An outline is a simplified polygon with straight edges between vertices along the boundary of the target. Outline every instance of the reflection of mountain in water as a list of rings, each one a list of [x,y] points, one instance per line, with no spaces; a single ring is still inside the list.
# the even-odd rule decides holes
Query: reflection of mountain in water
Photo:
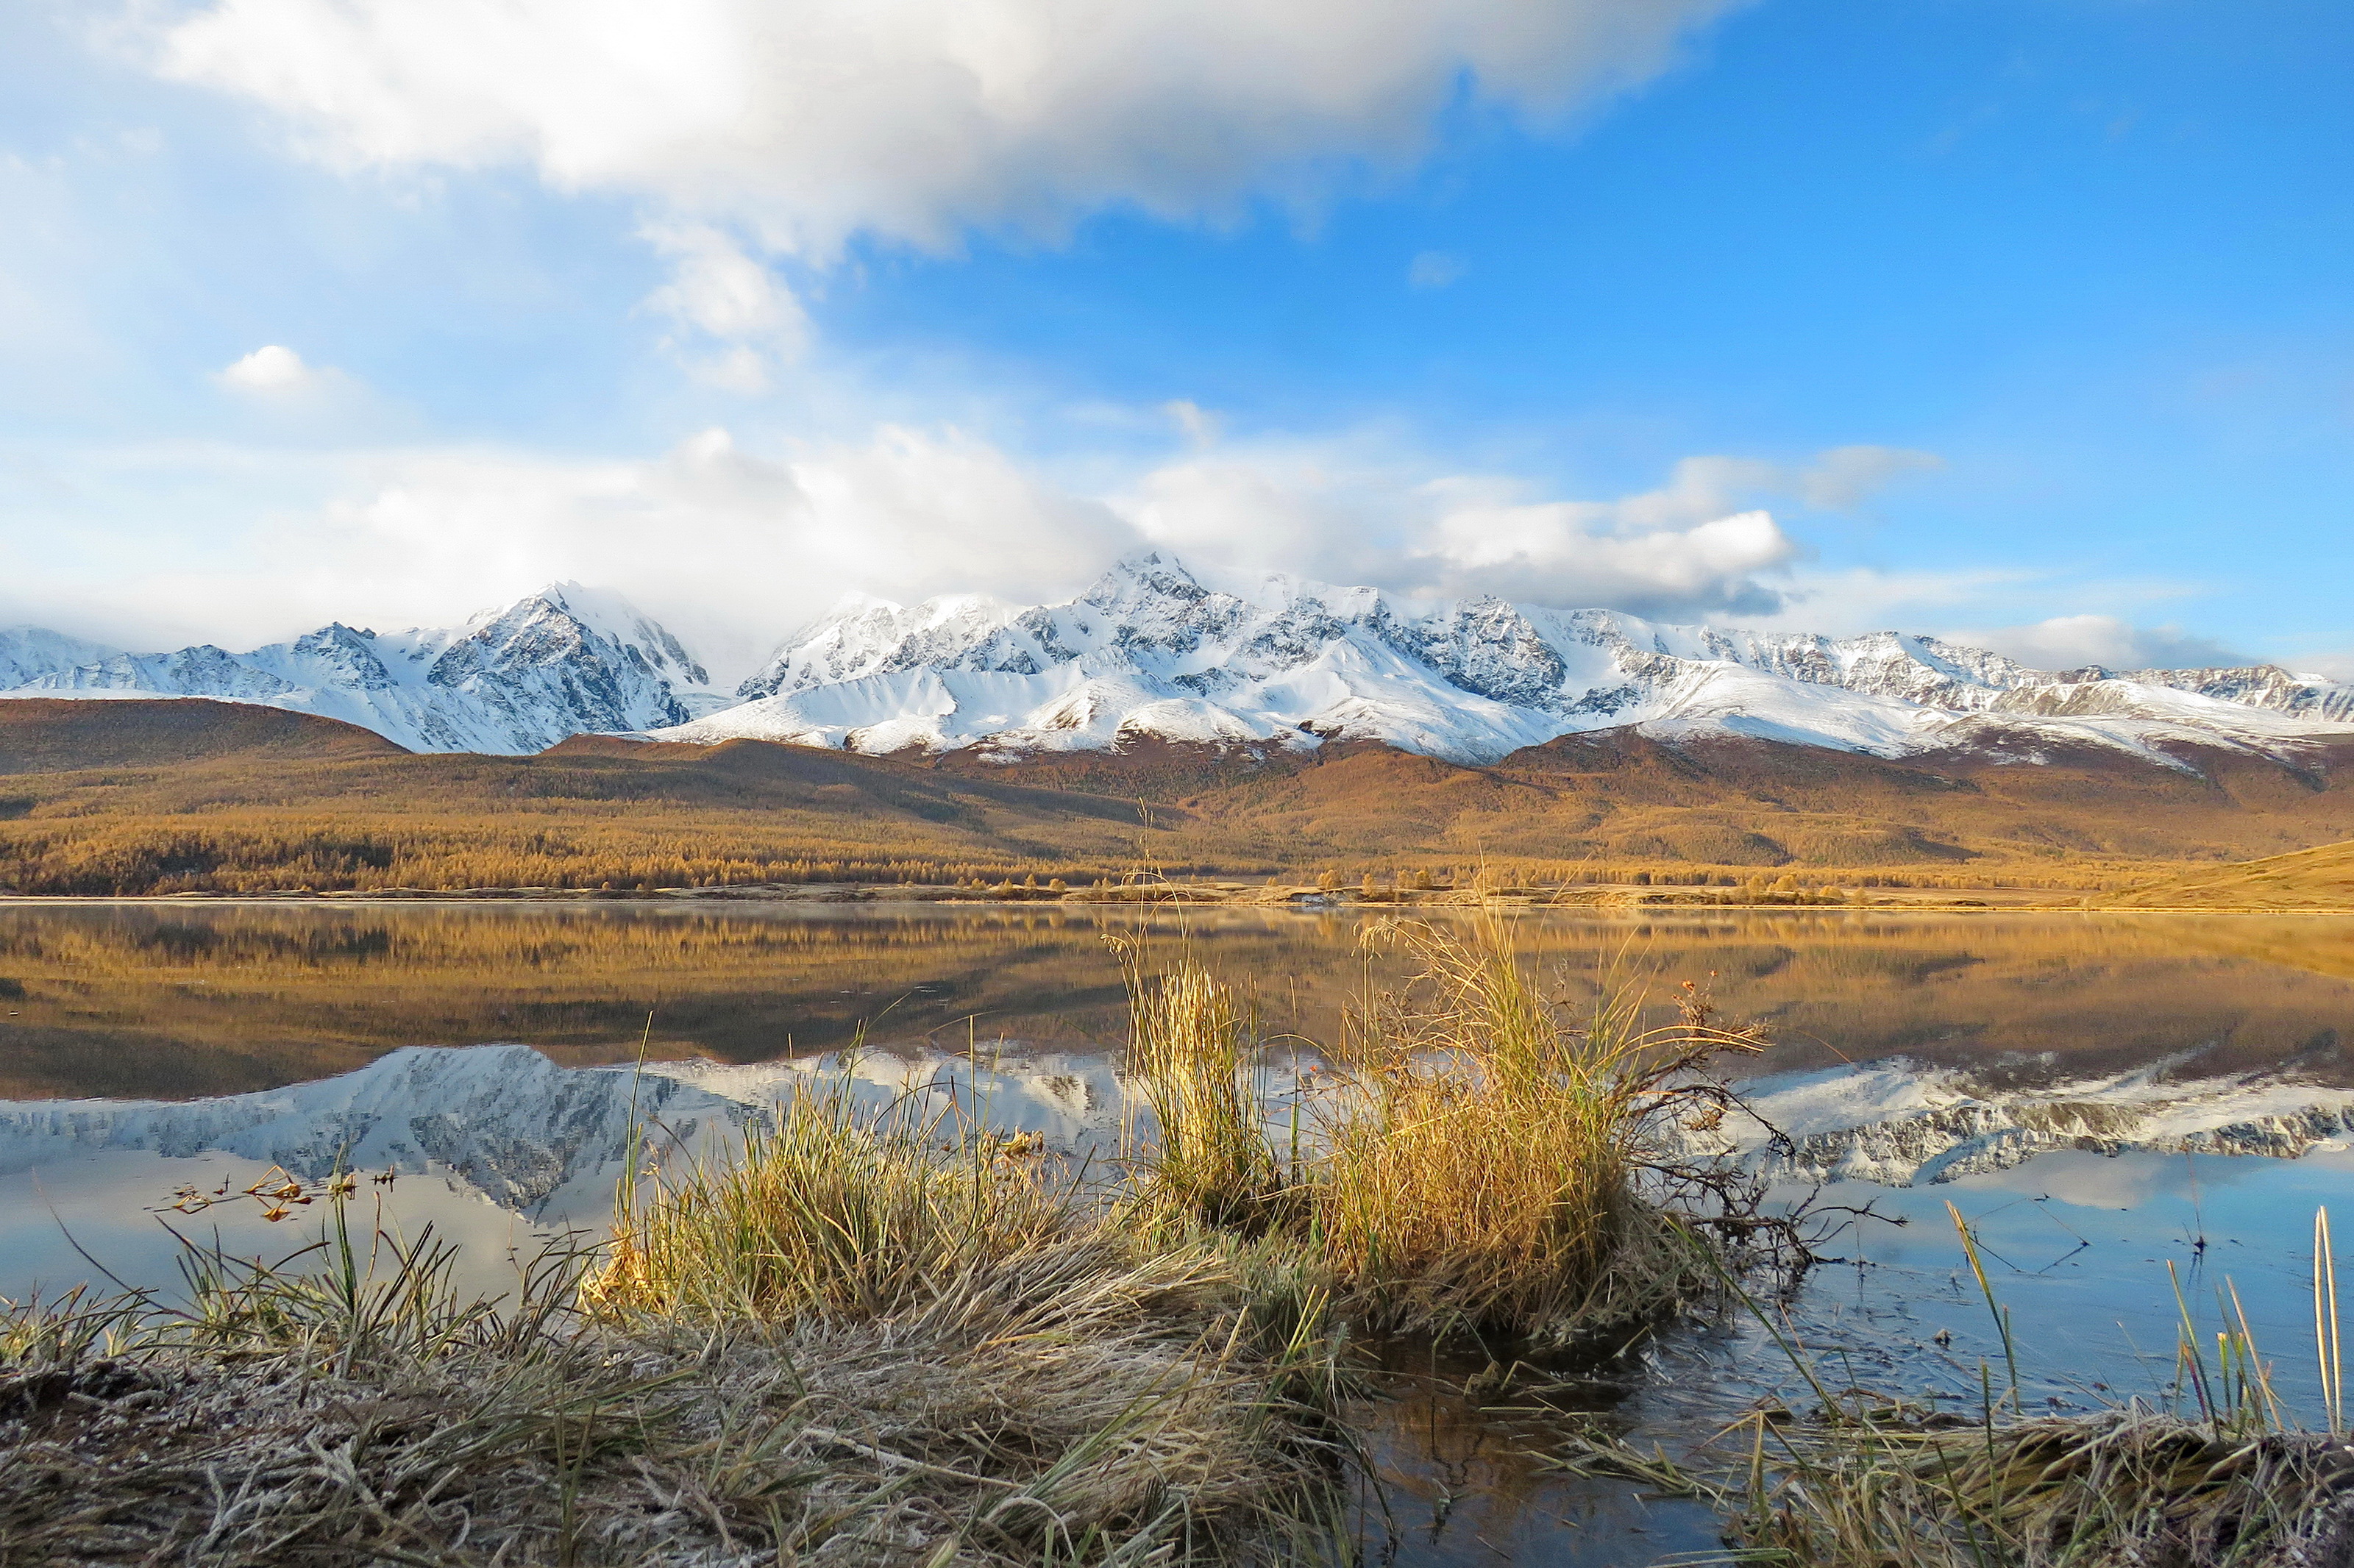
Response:
[[[96,1150],[137,1150],[172,1158],[226,1152],[314,1180],[338,1169],[439,1169],[501,1206],[532,1215],[610,1183],[628,1148],[633,1115],[647,1126],[649,1144],[671,1150],[698,1150],[763,1118],[764,1108],[801,1084],[843,1083],[860,1103],[873,1107],[910,1094],[950,1115],[981,1113],[994,1126],[1043,1132],[1065,1148],[1090,1144],[1113,1123],[1119,1090],[1106,1064],[1043,1054],[988,1065],[940,1053],[870,1054],[847,1061],[834,1054],[747,1066],[701,1063],[650,1063],[642,1075],[623,1067],[562,1067],[529,1046],[511,1044],[461,1048],[404,1047],[349,1074],[270,1091],[176,1103],[80,1099],[0,1103],[0,1174],[33,1170]]]
[[[2115,1155],[2132,1150],[2296,1157],[2316,1148],[2343,1149],[2354,1135],[2354,1093],[2274,1071],[2179,1080],[2169,1075],[2176,1061],[2106,1077],[2060,1079],[2035,1086],[2015,1086],[1978,1073],[1932,1067],[1897,1057],[1851,1067],[1761,1077],[1743,1086],[1757,1115],[1788,1138],[1776,1145],[1760,1129],[1740,1134],[1743,1151],[1769,1175],[1801,1181],[1864,1180],[1889,1186],[1909,1186],[2011,1168],[2049,1150],[2072,1150]]]

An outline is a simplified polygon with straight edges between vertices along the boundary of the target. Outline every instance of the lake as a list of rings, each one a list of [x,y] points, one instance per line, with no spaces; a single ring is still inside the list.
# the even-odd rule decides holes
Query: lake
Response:
[[[343,1165],[369,1173],[362,1204],[407,1234],[429,1224],[463,1245],[471,1281],[494,1290],[547,1237],[606,1222],[634,1118],[653,1118],[677,1149],[713,1148],[795,1086],[827,1077],[871,1097],[947,1097],[1069,1149],[1109,1148],[1119,1136],[1125,961],[1150,969],[1184,950],[1245,986],[1278,1056],[1342,1039],[1354,998],[1400,980],[1395,956],[1363,940],[1373,921],[1352,913],[856,904],[696,910],[649,906],[184,904],[0,906],[0,1295],[52,1295],[83,1282],[168,1287],[181,1233],[254,1256],[291,1252],[319,1223],[236,1196],[272,1166],[312,1179]],[[1787,1200],[1871,1212],[1823,1245],[1828,1262],[1769,1310],[1812,1351],[1837,1350],[1872,1386],[1967,1405],[2002,1349],[1961,1255],[1947,1204],[1976,1226],[2014,1328],[2025,1397],[2055,1409],[2160,1390],[2171,1375],[2178,1312],[2168,1262],[2211,1330],[2217,1288],[2234,1284],[2291,1401],[2311,1397],[2310,1233],[2317,1205],[2354,1214],[2354,917],[1912,915],[1839,910],[1612,919],[1536,913],[1512,916],[1522,949],[1573,1006],[1631,988],[1665,1005],[1685,980],[1707,988],[1730,1022],[1761,1024],[1773,1044],[1739,1068],[1753,1104],[1781,1137],[1747,1136],[1746,1155]],[[1704,1518],[1613,1484],[1564,1482],[1527,1457],[1561,1419],[1592,1416],[1671,1445],[1789,1385],[1790,1369],[1754,1316],[1735,1310],[1498,1413],[1463,1391],[1485,1358],[1390,1346],[1394,1399],[1362,1411],[1384,1484],[1361,1512],[1370,1552],[1394,1563],[1636,1563],[1713,1544]]]

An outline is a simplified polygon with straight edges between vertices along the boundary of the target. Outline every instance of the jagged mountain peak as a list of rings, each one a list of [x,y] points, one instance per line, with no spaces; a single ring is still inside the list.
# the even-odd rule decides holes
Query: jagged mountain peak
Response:
[[[0,633],[0,694],[207,696],[302,709],[364,725],[412,749],[533,752],[579,732],[638,733],[695,742],[747,736],[879,751],[980,747],[993,755],[1119,747],[1139,737],[1256,748],[1312,747],[1328,738],[1367,739],[1473,763],[1570,734],[1632,726],[1658,737],[1747,736],[1892,755],[1967,747],[2020,760],[2085,744],[2124,748],[2172,768],[2183,745],[2293,751],[2313,736],[2354,731],[2354,688],[2270,666],[2178,671],[2038,671],[1988,651],[1897,630],[1850,637],[1663,623],[1610,609],[1552,608],[1485,596],[1450,602],[1278,575],[1240,595],[1212,585],[1165,548],[1122,556],[1074,598],[1025,607],[976,592],[940,595],[914,605],[854,594],[794,636],[730,697],[710,689],[705,670],[679,640],[619,593],[559,580],[452,628],[384,634],[339,622],[242,655],[208,644],[157,654],[127,654],[33,630]]]
[[[70,662],[51,655],[16,674],[0,663],[0,694],[182,696],[250,702],[295,709],[360,724],[413,750],[526,753],[588,731],[628,731],[685,722],[712,706],[705,670],[678,639],[617,593],[567,582],[552,584],[450,629],[414,628],[390,635],[334,621],[291,640],[239,653],[207,643],[154,655],[97,652]],[[19,644],[0,641],[0,660]]]
[[[874,750],[981,747],[998,754],[1116,747],[1140,736],[1222,745],[1310,746],[1321,737],[1375,739],[1461,761],[1481,761],[1568,733],[1636,724],[1669,737],[1702,733],[1744,735],[1893,755],[1978,743],[1988,715],[2001,714],[2006,755],[2033,756],[2037,739],[2123,747],[2174,766],[2168,747],[2182,741],[2276,748],[2318,730],[2354,727],[2354,690],[2311,688],[2250,670],[2118,682],[2091,694],[2067,693],[2068,682],[1988,651],[1893,630],[1851,638],[1659,623],[1609,609],[1558,609],[1487,596],[1458,601],[1403,599],[1373,588],[1270,576],[1247,599],[1210,586],[1172,553],[1155,548],[1121,558],[1073,599],[1020,609],[988,600],[985,611],[933,599],[911,610],[886,604],[831,617],[742,689],[746,703],[664,735],[702,740],[744,736]]]

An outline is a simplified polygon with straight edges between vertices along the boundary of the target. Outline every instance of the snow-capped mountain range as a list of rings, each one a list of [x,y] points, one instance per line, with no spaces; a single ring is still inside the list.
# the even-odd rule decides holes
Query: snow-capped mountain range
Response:
[[[2058,746],[2116,747],[2177,767],[2167,747],[2187,744],[2290,755],[2313,739],[2354,734],[2354,686],[2271,667],[2051,673],[1932,637],[1883,632],[1849,639],[1660,624],[1611,610],[1552,609],[1489,599],[1434,603],[1277,577],[1247,599],[1204,586],[1176,560],[1153,553],[1122,561],[1077,599],[1034,607],[960,594],[910,606],[858,598],[791,639],[731,694],[717,689],[679,640],[617,597],[565,583],[457,629],[383,634],[336,625],[241,655],[207,645],[155,655],[125,654],[37,630],[0,632],[0,695],[215,697],[294,708],[359,723],[414,749],[531,753],[579,732],[705,743],[744,737],[885,753],[975,748],[1010,760],[1026,753],[1108,748],[1143,738],[1267,749],[1362,738],[1461,762],[1485,762],[1565,735],[1631,726],[1660,738],[1726,734],[1893,757],[1959,748],[2032,762]]]
[[[412,629],[390,634],[334,623],[292,641],[235,654],[209,643],[154,655],[123,652],[38,629],[0,631],[0,695],[107,698],[169,696],[222,699],[294,709],[362,725],[412,750],[526,754],[581,733],[628,731],[678,724],[731,699],[710,689],[707,676],[675,637],[615,595],[568,583],[552,587],[456,629]]]

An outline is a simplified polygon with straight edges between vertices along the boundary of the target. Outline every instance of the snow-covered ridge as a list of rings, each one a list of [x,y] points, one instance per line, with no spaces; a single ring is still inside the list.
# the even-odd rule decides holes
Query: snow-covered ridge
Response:
[[[869,599],[849,603],[789,642],[739,690],[740,705],[655,733],[667,739],[705,741],[747,736],[879,752],[982,747],[1001,754],[1113,747],[1136,737],[1298,748],[1332,738],[1373,740],[1458,761],[1481,762],[1565,735],[1635,725],[1662,737],[1725,733],[1893,756],[1958,747],[2036,761],[2048,746],[2089,744],[2124,748],[2171,766],[2168,741],[2276,751],[2311,736],[2354,732],[2354,688],[2264,667],[2239,670],[2048,673],[1936,638],[1884,632],[1850,639],[1659,624],[1610,610],[1563,610],[1490,599],[1416,605],[1377,592],[1276,577],[1249,599],[1205,587],[1175,560],[1150,554],[1121,563],[1078,598],[1030,608],[960,595],[907,607]]]
[[[733,694],[719,692],[677,638],[615,596],[560,584],[453,630],[379,634],[338,624],[240,655],[207,645],[161,654],[125,654],[39,630],[0,631],[0,695],[214,697],[293,708],[358,723],[416,750],[532,753],[576,733],[626,733],[695,743],[748,737],[883,753],[979,747],[994,756],[1114,747],[1142,738],[1270,749],[1362,738],[1461,762],[1483,762],[1567,735],[1632,726],[1656,736],[1742,736],[1893,757],[1952,749],[2031,763],[2068,746],[2116,747],[2171,768],[2183,743],[2291,757],[2314,737],[2354,734],[2354,686],[2266,667],[2179,671],[2034,670],[1994,653],[1924,636],[1882,632],[1850,639],[1661,624],[1610,610],[1551,609],[1490,599],[1422,604],[1364,589],[1274,577],[1246,599],[1204,586],[1174,559],[1152,553],[1123,561],[1075,599],[1030,607],[960,594],[909,606],[857,597],[793,638]]]
[[[154,655],[114,652],[35,630],[0,632],[0,695],[97,697],[185,696],[216,698],[295,709],[358,724],[413,750],[530,754],[579,733],[627,731],[680,723],[728,700],[709,689],[706,673],[673,635],[614,595],[569,583],[549,587],[501,610],[483,612],[458,629],[416,629],[387,633],[334,623],[293,640],[238,654],[207,644]]]

